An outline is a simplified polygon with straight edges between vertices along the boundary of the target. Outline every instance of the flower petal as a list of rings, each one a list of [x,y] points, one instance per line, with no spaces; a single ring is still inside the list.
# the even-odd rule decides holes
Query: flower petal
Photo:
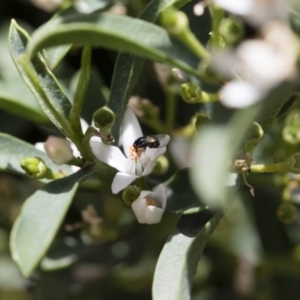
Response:
[[[115,176],[113,180],[111,188],[113,194],[117,194],[119,192],[124,189],[137,178],[138,178],[138,176],[132,175],[126,173],[118,172]]]
[[[96,158],[105,163],[115,168],[119,171],[122,172],[126,172],[128,163],[127,159],[118,147],[109,145],[107,145],[101,142],[94,139],[93,138],[90,142],[90,146],[94,155],[96,156]]]
[[[122,127],[121,141],[126,156],[128,156],[128,152],[130,148],[133,144],[136,139],[143,136],[143,134],[139,123],[138,120],[133,112],[129,109],[127,109],[124,114],[124,117]]]
[[[154,188],[154,192],[156,195],[157,204],[159,204],[160,208],[165,209],[167,200],[167,187],[165,185],[161,184],[160,184]]]
[[[233,108],[243,108],[251,105],[262,99],[265,93],[264,91],[260,89],[256,86],[248,82],[236,81],[231,81],[224,86],[221,91],[221,95],[220,100],[225,106]]]
[[[159,148],[146,148],[146,152],[145,154],[147,158],[149,161],[148,165],[146,166],[142,174],[142,176],[146,176],[150,174],[152,171],[158,158],[159,157],[165,153],[166,149],[166,147],[163,147]]]
[[[146,203],[146,199],[140,197],[132,203],[132,209],[139,223],[144,224],[144,223],[149,224],[154,224],[160,222],[161,219],[164,212],[164,209],[159,208],[154,206],[148,206]]]
[[[44,142],[39,142],[35,144],[35,148],[43,152],[46,152],[44,146]]]

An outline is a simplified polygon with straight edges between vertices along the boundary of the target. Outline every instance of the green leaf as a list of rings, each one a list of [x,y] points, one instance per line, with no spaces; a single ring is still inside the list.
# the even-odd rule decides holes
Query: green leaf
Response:
[[[72,137],[72,131],[68,119],[69,114],[71,107],[71,103],[62,90],[55,77],[50,71],[41,55],[39,54],[30,61],[25,52],[25,49],[29,39],[27,33],[15,23],[14,19],[11,24],[9,36],[9,46],[11,54],[17,68],[21,75],[21,76],[32,92],[43,110],[52,122],[56,125],[58,129],[68,137]]]
[[[195,69],[199,59],[181,44],[181,43],[169,36],[167,32],[162,28],[144,21],[126,16],[103,13],[98,13],[86,15],[75,13],[71,15],[62,16],[54,19],[42,26],[33,33],[32,38],[27,47],[28,53],[30,57],[34,57],[37,52],[42,49],[53,46],[72,43],[87,45],[107,47],[117,51],[122,51],[131,53],[149,59],[166,63],[177,67],[198,77],[198,73]]]
[[[71,45],[60,45],[62,46],[51,47],[49,48],[45,51],[44,52],[48,67],[53,71],[59,65],[62,60],[67,54],[71,48],[73,46]]]
[[[78,187],[79,181],[83,180],[90,172],[91,168],[81,170],[74,174],[68,177],[51,182],[46,185],[40,190],[36,191],[32,196],[27,199],[23,206],[20,214],[15,222],[11,233],[10,242],[11,253],[14,260],[25,277],[29,277],[37,266],[46,253],[50,246],[66,214]]]
[[[112,80],[111,90],[108,107],[114,111],[116,115],[116,122],[112,129],[112,134],[114,137],[115,143],[118,144],[119,142],[120,129],[124,113],[126,109],[128,101],[135,86],[138,80],[146,59],[134,56],[135,55],[124,53],[120,53],[117,59]],[[188,2],[188,0],[181,1],[163,0],[165,1],[157,0],[152,0],[147,6],[139,18],[149,22],[154,22],[158,17],[159,13],[161,12],[169,6],[173,5],[177,8],[179,8]]]
[[[184,299],[186,300],[191,299],[191,294],[192,280],[196,271],[197,266],[205,246],[210,236],[213,232],[222,217],[222,214],[217,214],[213,217],[209,211],[204,211],[197,214],[187,215],[183,215],[179,221],[175,229],[166,242],[160,255],[156,266],[152,291],[153,293],[153,300],[163,300],[167,299],[178,300]]]
[[[14,81],[14,87],[6,92],[8,85],[6,85],[4,89],[2,85],[3,82],[0,83],[0,108],[10,113],[31,121],[38,123],[47,123],[48,119],[41,109],[35,105],[29,100],[33,96],[28,90],[26,86],[24,90],[22,81],[20,86],[18,79]]]
[[[0,133],[0,143],[1,147],[0,156],[0,170],[4,170],[24,174],[24,170],[20,166],[20,160],[25,157],[39,157],[44,160],[47,166],[54,171],[61,172],[68,174],[72,172],[70,166],[64,165],[59,166],[53,163],[51,159],[47,155],[46,153],[41,151],[37,149],[32,145],[25,142],[21,140],[4,133]]]
[[[194,189],[201,200],[211,208],[226,208],[234,198],[232,189],[228,188],[227,184],[230,179],[230,170],[232,161],[235,157],[245,135],[247,130],[257,114],[259,110],[259,104],[250,108],[236,112],[234,116],[226,126],[222,125],[215,125],[208,124],[202,127],[197,134],[193,148],[191,175],[191,182]]]

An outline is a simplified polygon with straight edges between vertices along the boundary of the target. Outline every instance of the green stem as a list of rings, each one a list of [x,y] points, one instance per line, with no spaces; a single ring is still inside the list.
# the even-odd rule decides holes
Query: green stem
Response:
[[[89,84],[91,71],[91,52],[92,50],[90,46],[85,46],[83,49],[81,63],[81,70],[79,79],[74,97],[74,100],[72,108],[70,112],[70,116],[69,117],[71,125],[75,133],[80,141],[82,140],[83,136],[80,120],[80,115],[87,89]]]
[[[262,173],[275,173],[290,172],[290,166],[285,162],[278,162],[280,163],[266,164],[258,164],[256,165],[254,164],[250,166],[250,170],[251,172]]]
[[[202,59],[206,59],[210,57],[210,54],[202,44],[190,30],[189,28],[185,30],[177,37],[187,46],[187,47],[199,57]]]
[[[165,89],[166,99],[166,125],[167,133],[170,133],[173,127],[176,113],[176,107],[177,109],[176,102],[176,94],[171,90],[167,88]],[[162,130],[161,132],[163,132]]]
[[[219,45],[220,39],[219,26],[224,14],[223,10],[214,6],[215,5],[211,5],[210,4],[209,9],[211,15],[212,25],[212,31],[210,40],[210,44],[215,47],[218,47]]]

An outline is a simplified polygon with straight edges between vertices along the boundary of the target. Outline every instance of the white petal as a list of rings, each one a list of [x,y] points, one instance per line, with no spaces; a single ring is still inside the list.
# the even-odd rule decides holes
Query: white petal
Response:
[[[234,14],[242,15],[246,15],[249,14],[252,9],[253,5],[253,0],[214,0],[214,3],[225,10],[226,10]]]
[[[264,95],[264,91],[260,90],[254,85],[247,82],[237,81],[231,81],[222,88],[220,100],[225,106],[233,108],[243,108],[251,105],[262,99]]]
[[[146,199],[144,198],[139,197],[137,200],[132,203],[132,209],[135,214],[137,219],[139,223],[144,224],[144,223],[149,224],[154,224],[160,222],[161,219],[164,212],[164,209],[159,208],[154,206],[148,206],[146,203]]]
[[[83,134],[85,134],[85,133],[89,126],[88,124],[84,119],[80,118],[81,127],[82,127]]]
[[[127,187],[131,183],[137,178],[138,178],[138,176],[132,175],[126,173],[118,172],[115,176],[113,180],[111,188],[113,194],[116,194]]]
[[[175,162],[180,169],[182,169],[191,166],[191,157],[190,153],[191,147],[191,143],[189,138],[182,136],[173,137],[169,147],[170,151],[170,152]]]
[[[128,167],[128,161],[127,159],[118,147],[107,145],[98,141],[92,140],[91,139],[90,144],[91,148],[94,155],[101,161],[115,168],[119,171],[122,172],[126,172]]]
[[[146,152],[145,154],[148,160],[148,164],[144,170],[142,174],[142,176],[146,176],[150,174],[152,171],[158,158],[159,157],[165,153],[166,149],[166,147],[161,147],[163,148],[146,148]]]
[[[44,143],[43,142],[39,142],[35,144],[35,148],[43,152],[46,152],[44,147]]]
[[[124,117],[122,127],[121,141],[123,146],[124,151],[126,156],[128,156],[128,152],[131,145],[132,146],[136,139],[143,136],[143,134],[139,123],[138,120],[133,112],[129,109],[127,109],[124,114]]]
[[[167,201],[167,187],[165,185],[161,184],[154,188],[154,191],[156,195],[156,199],[157,203],[160,207],[160,208],[165,209]]]

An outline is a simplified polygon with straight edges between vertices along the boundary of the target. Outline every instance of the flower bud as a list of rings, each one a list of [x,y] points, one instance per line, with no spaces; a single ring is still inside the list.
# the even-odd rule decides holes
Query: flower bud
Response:
[[[179,35],[185,31],[188,27],[188,19],[186,15],[186,14],[181,11],[177,11],[176,9],[171,8],[169,9],[164,10],[161,16],[161,23],[164,28],[171,34],[175,35]]]
[[[285,224],[290,224],[296,221],[297,217],[297,209],[294,204],[293,204],[289,202],[284,202],[278,207],[277,212],[277,216],[280,221]]]
[[[289,172],[296,174],[300,174],[300,153],[294,153],[293,155],[286,160],[287,166],[288,164]]]
[[[44,144],[44,148],[47,154],[52,160],[55,164],[60,165],[68,162],[73,159],[73,152],[71,148],[70,142],[68,140],[58,137],[53,136],[49,136],[45,143]]]
[[[162,175],[166,173],[169,167],[169,162],[166,156],[163,155],[158,158],[155,166],[152,172],[152,174],[157,175]]]
[[[128,186],[122,193],[122,198],[126,205],[131,206],[131,205],[139,196],[141,192],[141,189],[137,186]]]
[[[181,89],[182,97],[185,102],[193,104],[201,102],[202,96],[202,91],[199,86],[196,85],[191,83],[184,83],[181,85]]]
[[[244,31],[243,22],[237,18],[232,17],[222,19],[220,24],[219,31],[224,40],[227,44],[234,44],[238,42],[243,36],[244,35]]]
[[[37,157],[26,157],[22,159],[21,158],[20,164],[21,168],[25,171],[28,176],[34,179],[41,179],[45,177],[47,171],[47,167],[45,163],[41,158]]]
[[[114,112],[110,109],[108,107],[104,106],[96,111],[93,115],[93,118],[95,126],[101,130],[107,131],[108,130],[114,125],[115,121],[115,116]]]
[[[294,111],[290,112],[286,119],[286,124],[284,128],[282,133],[283,137],[284,140],[290,144],[296,144],[300,142],[300,119],[299,121],[300,111],[298,110],[292,110]]]

